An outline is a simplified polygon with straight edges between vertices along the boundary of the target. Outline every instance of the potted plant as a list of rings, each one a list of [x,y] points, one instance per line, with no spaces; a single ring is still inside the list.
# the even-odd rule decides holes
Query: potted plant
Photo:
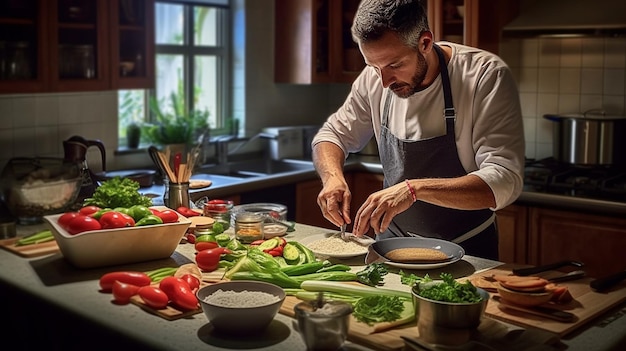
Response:
[[[150,108],[155,117],[154,123],[145,123],[142,127],[142,136],[147,141],[151,143],[163,146],[172,145],[189,145],[194,143],[199,135],[208,128],[208,118],[209,112],[196,110],[187,112],[184,103],[182,96],[172,93],[170,96],[171,112],[165,112],[161,107],[162,103],[160,103],[152,96],[150,100]]]

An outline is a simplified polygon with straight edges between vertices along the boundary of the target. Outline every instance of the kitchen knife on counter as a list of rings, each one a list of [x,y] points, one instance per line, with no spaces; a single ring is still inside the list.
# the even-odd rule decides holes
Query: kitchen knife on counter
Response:
[[[533,267],[517,269],[513,269],[512,272],[514,275],[523,276],[527,276],[532,275],[551,270],[557,269],[562,267],[569,266],[583,267],[584,263],[578,261],[570,260],[561,261],[549,264]]]
[[[492,298],[499,303],[502,308],[507,308],[543,317],[562,322],[567,322],[567,323],[575,321],[577,317],[573,314],[569,312],[564,311],[553,308],[541,306],[525,306],[517,305],[513,303],[503,300],[499,295],[494,295]]]
[[[590,287],[594,290],[598,292],[603,292],[609,289],[615,285],[626,279],[626,270],[619,272],[602,277],[594,280],[590,282]]]

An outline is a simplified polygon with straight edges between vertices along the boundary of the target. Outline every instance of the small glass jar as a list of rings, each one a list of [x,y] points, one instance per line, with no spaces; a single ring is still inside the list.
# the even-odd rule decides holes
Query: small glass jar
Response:
[[[220,222],[223,226],[224,230],[230,229],[231,211],[234,205],[233,201],[222,200],[218,202],[213,200],[204,205],[204,216],[213,218],[216,222]]]
[[[235,220],[235,236],[240,242],[248,244],[256,240],[263,239],[263,227],[264,217],[259,214],[246,212],[242,212],[237,214]]]

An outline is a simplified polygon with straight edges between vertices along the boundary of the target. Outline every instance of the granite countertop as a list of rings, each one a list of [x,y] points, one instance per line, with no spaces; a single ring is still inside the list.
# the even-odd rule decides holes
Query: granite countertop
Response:
[[[112,270],[131,270],[146,271],[167,266],[174,266],[192,262],[195,253],[191,244],[181,244],[170,258],[122,266],[87,269],[75,268],[65,261],[60,253],[28,259],[0,249],[0,295],[22,303],[8,305],[7,321],[20,332],[21,321],[27,331],[33,327],[33,320],[43,323],[49,337],[54,332],[53,339],[58,342],[84,342],[85,346],[94,345],[94,340],[104,348],[108,339],[116,346],[131,344],[141,349],[184,350],[228,350],[244,348],[250,350],[305,350],[299,334],[292,329],[293,318],[278,313],[267,335],[257,337],[253,340],[225,338],[212,334],[205,316],[200,314],[174,321],[169,321],[146,312],[134,305],[117,306],[111,302],[111,295],[99,292],[98,280],[101,275]],[[612,350],[626,341],[626,303],[599,317],[574,335],[561,340],[568,350]],[[498,266],[502,263],[470,256],[465,256],[459,263],[447,267],[453,276],[462,277]],[[296,223],[295,231],[284,237],[289,240],[298,240],[311,235],[326,233],[325,229]],[[404,289],[397,274],[390,274],[385,279],[385,287]],[[43,225],[18,226],[18,235],[22,236],[43,229]],[[364,267],[363,256],[341,261],[352,266],[354,271]],[[65,317],[59,317],[60,310],[75,320],[74,324],[60,323]],[[346,349],[355,350],[369,350],[361,346],[350,343]],[[90,326],[88,333],[81,330],[81,323]],[[436,275],[438,270],[420,272]],[[79,334],[85,334],[88,340],[81,340]]]

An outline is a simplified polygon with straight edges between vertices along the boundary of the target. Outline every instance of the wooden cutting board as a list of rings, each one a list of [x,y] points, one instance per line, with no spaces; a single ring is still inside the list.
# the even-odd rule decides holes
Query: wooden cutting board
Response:
[[[364,323],[359,322],[351,315],[348,339],[349,341],[369,347],[378,350],[403,350],[405,343],[402,337],[414,337],[418,336],[418,331],[416,321],[410,323],[380,332],[374,332],[374,328]],[[287,296],[280,310],[280,313],[291,317],[295,317],[294,306],[302,301],[293,296]]]
[[[547,319],[520,312],[508,310],[502,310],[498,307],[499,303],[493,300],[489,301],[486,311],[486,314],[491,317],[524,327],[539,329],[554,333],[562,337],[570,333],[588,323],[595,318],[626,300],[626,282],[607,292],[603,293],[594,292],[590,287],[588,283],[594,279],[586,277],[582,279],[566,282],[560,282],[557,284],[567,286],[574,299],[572,303],[563,306],[557,305],[560,309],[574,314],[577,318],[574,322],[568,323],[560,322]],[[512,269],[522,267],[514,265],[504,265],[469,277],[470,280],[480,276],[490,276],[494,274],[511,274]],[[563,274],[562,272],[551,271],[537,274],[537,276],[548,278]]]
[[[56,253],[60,251],[56,241],[52,240],[44,243],[21,246],[16,246],[15,244],[20,238],[12,238],[8,239],[0,240],[0,247],[23,257],[29,258],[41,256]]]

